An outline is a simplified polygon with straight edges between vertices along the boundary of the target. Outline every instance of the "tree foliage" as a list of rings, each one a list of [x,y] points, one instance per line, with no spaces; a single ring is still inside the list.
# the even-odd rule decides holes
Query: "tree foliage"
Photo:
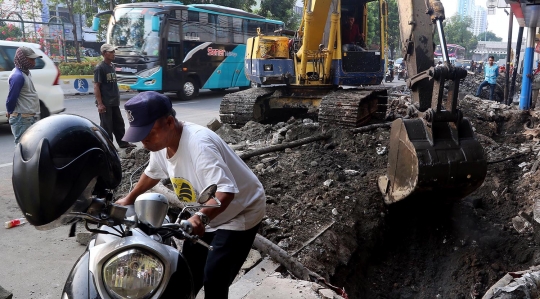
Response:
[[[466,51],[466,58],[468,58],[472,55],[471,52],[473,50],[477,47],[478,42],[475,36],[467,28],[473,27],[472,26],[473,21],[471,17],[467,16],[454,15],[447,21],[445,21],[444,28],[447,43],[460,45],[464,47]]]
[[[22,37],[22,30],[16,26],[11,23],[7,24],[3,23],[4,24],[0,24],[0,40],[10,40],[20,38]]]
[[[476,36],[477,41],[495,41],[499,42],[502,41],[502,37],[499,37],[494,33],[490,31],[486,31],[488,32],[481,33]]]
[[[391,54],[391,58],[394,59],[394,54],[400,46],[401,34],[399,28],[399,17],[397,4],[397,0],[387,0],[388,8],[388,21],[386,33],[387,40],[386,42]],[[380,43],[380,19],[381,21],[379,4],[376,0],[372,2],[368,3],[368,30],[366,36],[367,44]]]
[[[399,17],[397,4],[397,0],[388,0],[388,12],[387,41],[390,51],[392,59],[395,59],[394,54],[398,48],[401,40],[401,34],[399,28]]]
[[[267,18],[272,19],[279,20],[284,22],[286,28],[295,29],[299,27],[300,16],[294,13],[293,9],[296,2],[295,0],[261,0],[261,8],[257,12],[258,14]]]

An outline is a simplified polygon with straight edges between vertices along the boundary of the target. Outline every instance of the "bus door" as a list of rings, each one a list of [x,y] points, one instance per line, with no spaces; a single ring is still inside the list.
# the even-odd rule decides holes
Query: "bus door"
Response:
[[[169,19],[167,32],[167,40],[164,51],[162,51],[162,61],[164,74],[163,75],[163,91],[177,91],[182,85],[183,75],[182,68],[181,35],[181,24],[179,20]]]

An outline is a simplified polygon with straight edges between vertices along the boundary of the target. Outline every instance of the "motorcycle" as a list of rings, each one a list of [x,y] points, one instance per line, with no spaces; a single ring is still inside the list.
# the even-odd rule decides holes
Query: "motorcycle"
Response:
[[[394,73],[393,69],[388,68],[387,72],[386,70],[385,78],[385,82],[392,82],[394,79]]]
[[[172,223],[168,216],[169,204],[164,195],[157,193],[146,193],[139,196],[131,207],[114,204],[112,192],[120,183],[122,178],[122,167],[117,151],[104,130],[89,120],[79,116],[66,114],[42,119],[25,132],[14,152],[12,181],[16,200],[26,220],[38,230],[47,230],[71,224],[70,236],[74,236],[77,223],[83,221],[87,230],[95,234],[71,270],[63,289],[62,299],[121,299],[194,298],[193,276],[186,259],[175,247],[174,237],[189,242],[196,242],[213,251],[213,248],[192,234],[193,228],[187,219],[191,216],[190,211],[202,208],[217,208],[222,205],[215,196],[217,185],[211,185],[202,190],[194,203],[185,204],[179,216]],[[215,204],[206,204],[210,199],[214,199]]]
[[[169,223],[168,210],[168,200],[160,193],[146,193],[139,196],[134,203],[134,215],[129,217],[129,208],[112,203],[112,195],[108,194],[105,198],[91,198],[92,203],[85,212],[71,212],[66,215],[84,220],[87,230],[96,234],[72,269],[65,284],[62,298],[174,298],[195,298],[196,294],[193,294],[193,281],[190,269],[181,252],[177,250],[171,237],[198,243],[210,249],[214,249],[195,235],[191,235],[192,229],[190,222],[179,217],[175,223]],[[218,208],[222,205],[215,196],[217,185],[209,185],[199,196],[196,204],[185,206],[180,215],[189,215],[187,211],[200,209],[207,201],[213,198],[218,204],[205,206]],[[98,228],[90,228],[89,224],[98,225]]]
[[[408,77],[407,69],[405,68],[399,67],[398,70],[398,75],[397,79],[399,80],[401,79],[406,80]]]

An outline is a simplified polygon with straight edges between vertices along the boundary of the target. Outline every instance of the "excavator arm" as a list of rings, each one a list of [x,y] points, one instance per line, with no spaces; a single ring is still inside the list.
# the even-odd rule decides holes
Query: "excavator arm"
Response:
[[[443,26],[444,9],[440,0],[398,0],[398,4],[404,56],[411,78],[407,81],[413,102],[419,107],[420,115],[415,119],[398,119],[393,122],[390,135],[390,146],[387,174],[379,178],[379,187],[388,205],[408,198],[426,196],[433,198],[461,199],[477,189],[483,182],[487,172],[487,164],[482,146],[475,138],[470,122],[463,117],[457,106],[457,99],[460,80],[466,77],[467,72],[460,68],[456,68],[449,62]],[[445,62],[443,66],[434,67],[434,58],[433,27],[437,29]],[[446,103],[443,102],[444,94],[444,87],[446,80],[450,83]]]

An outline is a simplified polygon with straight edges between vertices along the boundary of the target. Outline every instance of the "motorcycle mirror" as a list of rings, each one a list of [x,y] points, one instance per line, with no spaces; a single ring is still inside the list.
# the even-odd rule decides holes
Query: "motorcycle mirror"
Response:
[[[210,199],[215,197],[215,194],[217,190],[217,186],[216,184],[212,184],[208,186],[200,193],[196,203],[203,204],[209,201]]]

